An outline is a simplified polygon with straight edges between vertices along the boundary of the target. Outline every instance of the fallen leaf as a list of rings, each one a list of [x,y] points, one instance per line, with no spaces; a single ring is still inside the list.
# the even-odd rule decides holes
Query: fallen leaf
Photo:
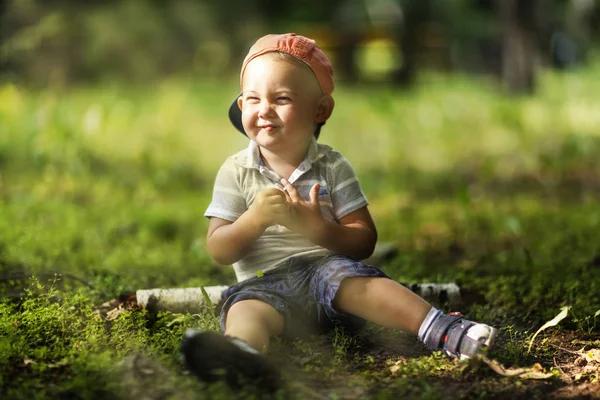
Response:
[[[530,341],[527,353],[529,354],[530,351],[533,343],[537,335],[544,330],[548,328],[556,325],[562,320],[567,317],[570,306],[565,306],[561,308],[561,312],[557,315],[551,320],[545,323],[542,327],[538,329]]]
[[[26,356],[25,357],[23,362],[25,366],[33,364],[37,364],[35,363],[37,362],[31,359]]]
[[[118,307],[112,310],[107,313],[106,320],[109,321],[115,320],[119,316],[127,311],[119,305]]]
[[[546,379],[550,378],[555,375],[550,372],[543,372],[543,367],[539,363],[535,363],[532,367],[526,368],[507,368],[502,365],[498,361],[489,359],[486,357],[481,357],[482,359],[492,370],[500,375],[510,377],[516,377],[522,379]]]
[[[584,355],[585,359],[589,362],[600,362],[600,349],[591,349],[587,351],[586,351]]]
[[[599,368],[596,366],[588,364],[583,369],[584,373],[589,374],[597,372]]]

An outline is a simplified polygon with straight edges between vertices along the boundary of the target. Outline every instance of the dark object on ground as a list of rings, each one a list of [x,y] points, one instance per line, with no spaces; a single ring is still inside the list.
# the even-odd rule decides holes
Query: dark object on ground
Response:
[[[233,388],[241,388],[245,386],[251,386],[261,391],[272,393],[278,390],[281,386],[281,377],[278,371],[266,357],[243,342],[232,338],[227,337],[215,332],[195,330],[191,329],[186,332],[181,345],[181,353],[185,366],[200,380],[206,382],[213,382],[223,380]]]

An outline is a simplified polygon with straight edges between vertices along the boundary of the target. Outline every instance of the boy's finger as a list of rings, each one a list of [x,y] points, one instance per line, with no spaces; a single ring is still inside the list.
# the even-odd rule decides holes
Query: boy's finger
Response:
[[[319,204],[319,194],[320,186],[317,182],[311,189],[310,192],[310,202],[313,203]]]
[[[294,186],[288,181],[284,177],[283,179],[282,177],[281,182],[283,184],[286,191],[289,195],[292,201],[298,201],[302,200],[298,192]]]
[[[277,188],[277,194],[276,192],[277,198],[281,199],[284,202],[290,202],[291,200],[291,198],[287,191],[286,192],[285,188]]]
[[[292,202],[292,198],[291,197],[288,193],[289,192],[284,191],[283,193],[285,194],[285,199],[288,203],[291,202]]]

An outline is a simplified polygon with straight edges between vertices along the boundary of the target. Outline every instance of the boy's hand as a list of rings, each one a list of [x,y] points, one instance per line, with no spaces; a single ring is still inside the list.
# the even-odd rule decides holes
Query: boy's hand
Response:
[[[292,231],[300,233],[306,236],[310,239],[319,229],[325,220],[322,215],[318,196],[320,188],[320,184],[315,184],[310,190],[309,197],[309,201],[305,201],[300,195],[295,187],[285,179],[280,180],[287,192],[285,197],[290,208],[287,217],[282,224]]]
[[[254,213],[254,216],[263,230],[275,224],[282,224],[283,221],[289,213],[289,206],[285,192],[277,188],[271,188],[259,192],[249,210]]]

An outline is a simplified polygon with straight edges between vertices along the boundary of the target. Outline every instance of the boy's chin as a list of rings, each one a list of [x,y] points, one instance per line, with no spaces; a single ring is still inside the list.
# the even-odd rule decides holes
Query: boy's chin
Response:
[[[282,142],[273,138],[258,138],[254,139],[256,142],[260,147],[275,151],[277,150],[281,150],[282,144]]]
[[[280,130],[276,130],[270,131],[261,130],[254,136],[255,140],[261,144],[261,142],[268,143],[273,143],[278,142],[283,138],[283,134]]]

